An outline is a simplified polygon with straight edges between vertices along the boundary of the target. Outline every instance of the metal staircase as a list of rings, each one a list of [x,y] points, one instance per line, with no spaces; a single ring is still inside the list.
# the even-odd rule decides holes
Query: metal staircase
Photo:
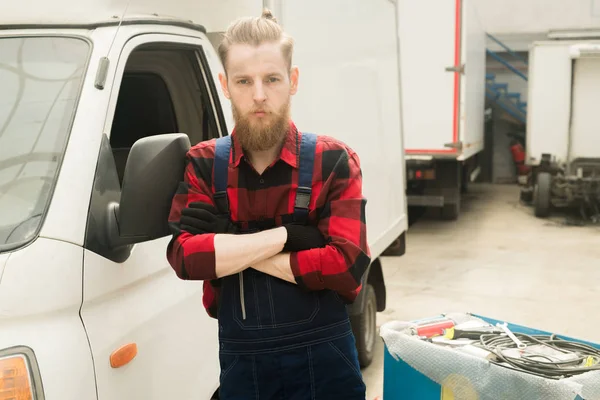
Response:
[[[510,92],[508,83],[496,82],[496,75],[492,73],[486,73],[486,94],[487,98],[494,102],[509,115],[522,124],[526,124],[527,108],[527,103],[521,100],[520,93]],[[509,70],[527,82],[528,77],[494,51],[487,49],[486,51],[488,55],[500,63]],[[486,34],[489,38],[501,46],[509,55],[527,65],[527,61],[514,52],[503,43],[490,34]]]

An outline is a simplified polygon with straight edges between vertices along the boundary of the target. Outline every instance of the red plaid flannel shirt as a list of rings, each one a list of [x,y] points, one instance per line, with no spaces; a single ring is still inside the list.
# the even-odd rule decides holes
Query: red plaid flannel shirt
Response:
[[[290,262],[297,284],[308,290],[330,289],[335,291],[349,303],[353,302],[362,288],[361,279],[370,262],[370,252],[367,242],[365,215],[366,200],[362,194],[362,176],[358,155],[338,140],[325,136],[318,136],[313,173],[312,194],[309,209],[309,222],[317,226],[328,241],[327,247],[291,253]],[[258,175],[245,158],[239,142],[235,140],[235,129],[232,133],[232,149],[229,168],[228,187],[231,220],[243,229],[276,227],[292,220],[298,178],[299,146],[301,135],[294,124],[290,122],[290,128],[280,155],[262,175]],[[209,314],[215,318],[219,292],[216,284],[214,234],[194,235],[179,229],[179,221],[182,209],[192,202],[203,202],[213,205],[213,164],[215,152],[215,139],[194,145],[187,154],[184,180],[180,184],[173,200],[169,218],[169,222],[174,234],[167,250],[167,258],[179,278],[189,280],[204,280],[203,303]]]

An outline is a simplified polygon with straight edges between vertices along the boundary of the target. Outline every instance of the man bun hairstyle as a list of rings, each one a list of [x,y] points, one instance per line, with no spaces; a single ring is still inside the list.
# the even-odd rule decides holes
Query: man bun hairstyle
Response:
[[[270,9],[265,8],[260,17],[243,17],[238,19],[231,23],[224,34],[221,42],[218,47],[218,51],[219,57],[226,71],[227,68],[227,56],[231,46],[237,44],[244,44],[257,47],[262,44],[272,42],[276,42],[280,43],[283,56],[290,71],[292,64],[292,56],[294,44],[293,39],[285,33]]]
[[[272,13],[268,8],[265,8],[262,13],[261,18],[264,18],[268,20],[271,20],[276,23],[278,22],[277,20]]]

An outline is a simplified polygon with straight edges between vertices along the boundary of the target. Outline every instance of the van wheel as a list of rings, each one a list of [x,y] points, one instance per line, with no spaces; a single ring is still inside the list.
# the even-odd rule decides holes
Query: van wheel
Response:
[[[537,181],[534,188],[534,208],[535,216],[539,218],[545,218],[549,216],[551,207],[551,191],[552,177],[550,173],[546,172],[540,172],[537,177]]]
[[[377,304],[376,296],[374,288],[371,284],[367,284],[364,289],[365,291],[365,307],[361,314],[351,317],[351,322],[355,337],[359,361],[361,368],[369,367],[373,360],[375,344],[377,339],[377,328],[376,324]]]
[[[405,254],[406,250],[406,237],[405,232],[397,238],[382,254],[384,256],[401,256]]]

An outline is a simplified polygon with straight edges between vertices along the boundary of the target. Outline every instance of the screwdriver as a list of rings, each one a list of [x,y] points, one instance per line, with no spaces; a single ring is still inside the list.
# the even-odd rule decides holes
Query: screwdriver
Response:
[[[492,326],[488,327],[485,327],[469,329],[467,330],[457,329],[453,327],[450,327],[444,330],[444,337],[451,340],[465,338],[463,339],[479,340],[482,334],[487,334],[502,333],[502,330]]]

